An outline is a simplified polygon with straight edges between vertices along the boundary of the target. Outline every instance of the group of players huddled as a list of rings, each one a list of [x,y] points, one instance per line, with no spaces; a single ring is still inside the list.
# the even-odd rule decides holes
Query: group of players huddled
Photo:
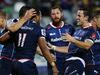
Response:
[[[91,16],[89,11],[85,9],[78,9],[76,15],[76,23],[77,24],[73,25],[66,23],[63,20],[63,11],[60,7],[59,5],[55,5],[50,9],[50,13],[51,21],[53,22],[48,23],[45,28],[42,28],[40,25],[40,20],[42,19],[41,15],[42,15],[40,10],[37,8],[36,7],[24,6],[20,9],[19,14],[19,19],[14,19],[11,21],[7,22],[7,14],[2,11],[0,11],[0,30],[1,28],[0,37],[0,44],[4,45],[1,52],[0,59],[0,75],[38,75],[38,71],[35,62],[34,64],[34,59],[36,52],[36,51],[40,54],[44,56],[48,62],[47,63],[48,71],[48,75],[100,75],[100,10],[92,14]],[[75,25],[78,25],[78,26],[77,29]],[[91,17],[92,15],[92,19]]]

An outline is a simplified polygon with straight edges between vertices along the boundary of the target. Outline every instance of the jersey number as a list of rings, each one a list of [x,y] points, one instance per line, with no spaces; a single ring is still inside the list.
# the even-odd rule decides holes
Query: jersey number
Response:
[[[25,33],[19,33],[18,46],[23,47],[25,42],[25,39],[27,34]]]

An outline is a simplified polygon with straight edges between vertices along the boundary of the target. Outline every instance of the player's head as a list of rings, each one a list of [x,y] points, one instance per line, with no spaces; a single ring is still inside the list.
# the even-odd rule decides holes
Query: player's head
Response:
[[[19,12],[19,16],[20,18],[24,16],[27,10],[31,9],[32,7],[27,6],[23,6],[20,10]]]
[[[41,18],[42,15],[40,10],[38,8],[34,7],[32,8],[35,9],[36,13],[36,16],[33,16],[31,19],[38,23],[40,22]]]
[[[40,21],[41,13],[39,9],[35,7],[25,6],[24,6],[20,9],[19,14],[19,16],[20,18],[24,16],[26,12],[27,11],[31,9],[35,9],[36,13],[36,16],[34,16],[30,19],[32,20],[36,20],[34,21],[39,22]]]
[[[92,20],[95,25],[100,28],[100,11],[96,11],[98,12],[94,12],[93,19]]]
[[[6,24],[6,13],[5,13],[2,11],[0,11],[0,28],[3,28]]]
[[[89,21],[90,16],[88,15],[90,15],[89,11],[88,11],[85,9],[79,9],[77,12],[76,16],[76,20],[78,25],[83,25],[84,23]]]
[[[58,5],[54,5],[56,6],[51,7],[50,13],[52,21],[54,22],[58,22],[62,21],[62,18],[63,16],[61,7]]]

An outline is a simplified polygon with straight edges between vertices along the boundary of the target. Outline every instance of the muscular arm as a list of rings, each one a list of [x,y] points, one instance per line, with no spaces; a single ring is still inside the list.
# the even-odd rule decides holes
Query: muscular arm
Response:
[[[70,42],[75,44],[76,45],[81,48],[83,48],[87,50],[93,45],[93,41],[89,39],[87,39],[84,41],[80,41],[76,39],[70,35],[68,34],[66,34],[61,38],[65,39]]]
[[[60,47],[56,46],[55,52],[56,51],[64,53],[68,53],[68,47],[66,46]]]
[[[48,44],[51,49],[52,50],[57,51],[63,53],[67,53],[68,51],[68,46],[61,46],[61,47],[49,44]]]
[[[44,38],[42,37],[40,37],[38,41],[38,44],[43,54],[50,64],[53,65],[50,63],[54,62],[53,58],[52,58],[48,48],[46,44],[46,42]]]
[[[31,10],[27,10],[27,11],[23,17],[17,22],[16,23],[12,23],[9,27],[6,28],[12,32],[15,32],[16,31],[20,28],[21,28],[23,24],[31,18],[31,17],[36,15],[36,13],[34,9],[29,9]]]
[[[84,48],[87,50],[93,45],[93,44],[94,43],[89,40],[84,41],[84,42],[74,39],[74,41],[71,41],[79,47]]]
[[[40,37],[38,41],[38,44],[42,52],[42,53],[44,56],[48,61],[51,65],[52,66],[53,74],[54,75],[58,75],[58,71],[56,65],[54,61],[55,61],[52,57],[46,44],[45,38],[41,37]]]
[[[9,26],[6,28],[12,32],[14,32],[18,30],[20,27],[21,29],[21,26],[28,20],[26,19],[24,17],[22,18],[18,21],[19,22],[13,23]]]
[[[0,42],[2,43],[9,39],[10,37],[9,33],[11,32],[9,31],[7,31],[7,32],[0,36]]]

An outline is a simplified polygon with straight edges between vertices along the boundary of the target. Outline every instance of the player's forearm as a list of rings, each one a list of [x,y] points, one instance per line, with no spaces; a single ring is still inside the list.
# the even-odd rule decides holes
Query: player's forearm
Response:
[[[54,46],[54,44],[51,48],[55,51],[57,51],[63,53],[68,53],[68,47],[66,46],[58,47],[60,46]]]
[[[72,43],[76,44],[78,47],[83,48],[87,50],[92,46],[92,44],[91,46],[88,42],[84,42],[74,39],[74,41]]]
[[[54,62],[54,61],[48,49],[43,49],[42,52],[43,54],[50,64],[53,62]]]
[[[16,23],[12,23],[12,25],[6,28],[12,32],[15,32],[22,27],[22,25],[28,20],[26,19],[24,17],[22,18],[17,22]]]
[[[54,61],[55,61],[51,55],[49,51],[48,46],[46,44],[45,38],[44,37],[40,37],[38,40],[38,44],[44,56],[48,61],[50,63],[52,67],[53,73],[53,75],[58,75],[58,71],[56,65]]]
[[[1,36],[0,37],[0,43],[2,43],[9,39],[10,37],[9,33],[11,33],[9,31],[5,33]]]
[[[36,14],[35,10],[34,9],[30,9],[29,11],[28,9],[23,17],[22,16],[20,20],[13,25],[11,25],[8,29],[13,32],[17,31],[20,27],[21,28],[22,25],[33,16],[37,15]]]
[[[46,44],[45,38],[41,37],[40,37],[38,41],[38,44],[41,50],[43,55],[48,61],[52,66],[52,61],[54,64],[54,61],[51,55],[47,45]]]

